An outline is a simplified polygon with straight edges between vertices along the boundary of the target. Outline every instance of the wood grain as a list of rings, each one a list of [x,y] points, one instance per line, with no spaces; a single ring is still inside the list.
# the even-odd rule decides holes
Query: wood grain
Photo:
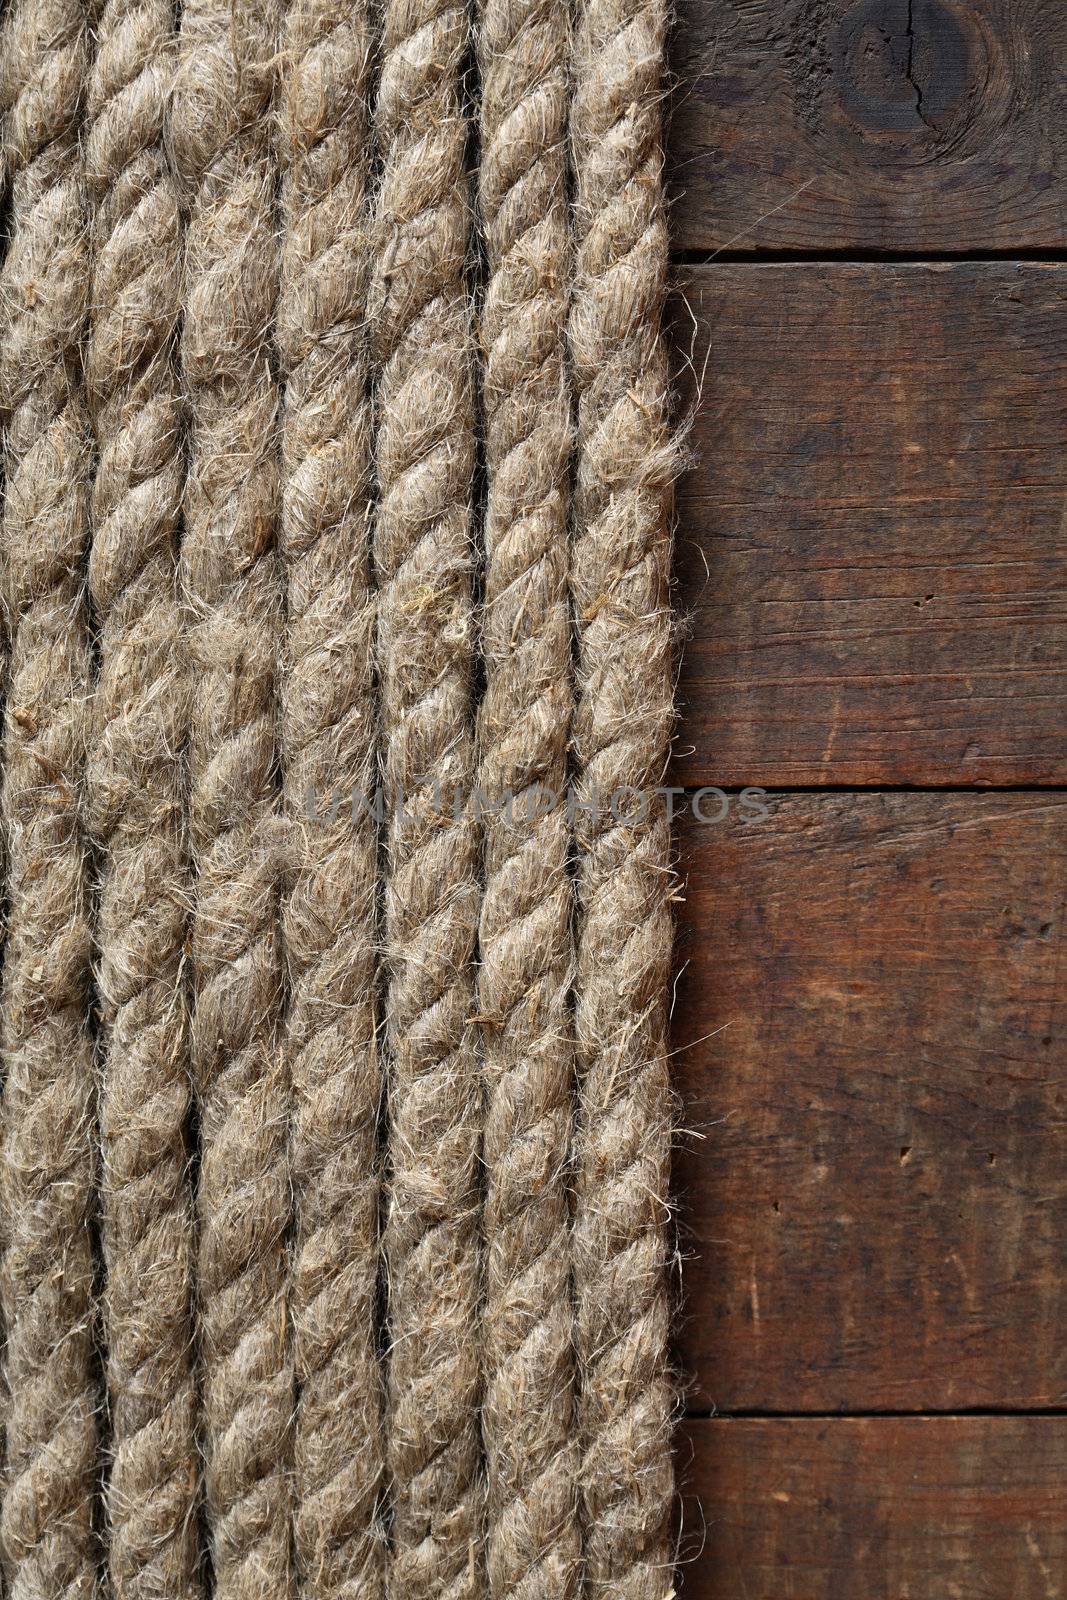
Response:
[[[679,1357],[693,1381],[689,1409],[756,1412],[916,1411],[1067,1406],[1067,1053],[1065,1049],[1064,864],[1067,859],[1067,795],[939,794],[769,796],[770,816],[745,823],[735,802],[728,822],[714,826],[678,819],[687,889],[680,919],[674,1049],[684,1125],[676,1169],[685,1269]]]
[[[678,604],[692,619],[682,667],[677,782],[775,786],[1028,785],[1063,782],[1067,774],[1064,662],[1067,643],[1067,267],[969,262],[951,265],[723,265],[691,270],[675,308],[675,339],[704,381],[692,435],[693,466],[679,494]]]
[[[1055,255],[1067,246],[1067,10],[1059,0],[680,0],[675,42],[673,245],[684,263],[674,338],[704,389],[693,427],[694,467],[680,490],[678,606],[690,612],[676,783],[873,790],[920,786],[942,792],[772,795],[764,819],[678,826],[689,889],[681,914],[675,1068],[687,1129],[675,1166],[686,1273],[679,1357],[691,1375],[690,1410],[754,1413],[995,1411],[995,1415],[691,1417],[680,1440],[688,1600],[1067,1600],[1067,1415],[1013,1416],[1010,1411],[1067,1408],[1067,1068],[1063,898],[1067,844],[1065,661],[1067,657],[1067,266],[1044,263],[757,264],[769,256]]]
[[[682,1600],[977,1600],[1062,1600],[1067,1591],[1067,1418],[881,1418],[838,1420],[719,1420],[689,1422],[679,1444],[684,1518]]]
[[[675,95],[672,142],[677,193],[673,240],[680,248],[704,250],[882,251],[908,255],[1061,249],[1067,245],[1067,11],[1059,0],[681,0],[674,37]]]

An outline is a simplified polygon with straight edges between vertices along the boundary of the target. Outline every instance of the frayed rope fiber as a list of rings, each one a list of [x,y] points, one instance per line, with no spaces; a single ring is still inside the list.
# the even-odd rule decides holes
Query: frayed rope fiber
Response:
[[[666,7],[650,0],[10,0],[0,24],[0,466],[2,934],[0,1212],[0,1567],[10,1600],[664,1600],[673,1595],[668,1173],[672,1119],[666,1036],[673,878],[662,784],[672,729],[669,500],[676,461],[662,330],[668,240],[661,168]]]

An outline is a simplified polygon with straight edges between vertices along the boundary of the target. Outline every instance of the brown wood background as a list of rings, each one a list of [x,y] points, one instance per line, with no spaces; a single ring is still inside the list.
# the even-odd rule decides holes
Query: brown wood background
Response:
[[[672,325],[683,401],[693,412],[693,463],[679,494],[678,601],[687,618],[675,783],[768,791],[762,815],[733,799],[725,821],[699,823],[685,807],[676,831],[687,892],[680,913],[674,1050],[683,1117],[675,1177],[685,1269],[678,1356],[690,1387],[677,1458],[682,1489],[681,1590],[687,1600],[1055,1600],[1067,1597],[1067,1126],[1063,864],[1067,858],[1067,7],[1059,0],[681,0],[676,28],[672,156],[676,258]]]

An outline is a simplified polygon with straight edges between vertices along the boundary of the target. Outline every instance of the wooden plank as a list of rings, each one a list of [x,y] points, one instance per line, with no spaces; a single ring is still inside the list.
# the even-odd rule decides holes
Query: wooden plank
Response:
[[[1063,782],[1067,774],[1064,662],[1067,656],[1067,266],[968,263],[950,265],[732,265],[688,273],[685,292],[698,326],[692,364],[705,378],[693,430],[693,461],[679,497],[678,604],[694,618],[682,665],[678,782],[768,786],[1025,785]],[[687,309],[679,302],[674,328],[683,348],[693,337]]]
[[[885,251],[906,255],[1060,249],[1067,245],[1067,11],[1059,0],[681,0],[672,49],[677,81],[671,145],[678,195],[673,221],[676,246],[700,250]]]
[[[685,1265],[679,1357],[693,1380],[689,1409],[754,1412],[917,1411],[1067,1406],[1067,1072],[1063,889],[1067,842],[1067,795],[940,794],[769,796],[767,818],[698,826],[689,814],[679,831],[688,884],[680,920],[674,1066],[687,1128],[675,1165]]]
[[[684,1600],[1014,1600],[1063,1600],[1067,1586],[1067,1417],[771,1420],[723,1420],[688,1423],[679,1447],[684,1519],[680,1592]]]

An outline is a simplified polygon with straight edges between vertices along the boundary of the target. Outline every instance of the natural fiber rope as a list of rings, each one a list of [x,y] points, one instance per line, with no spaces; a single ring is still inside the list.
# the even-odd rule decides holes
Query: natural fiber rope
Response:
[[[379,1180],[377,1141],[382,1092],[376,1037],[377,835],[367,809],[376,784],[376,713],[373,666],[376,608],[369,571],[369,498],[372,440],[365,313],[368,273],[367,211],[369,180],[367,100],[371,75],[368,7],[356,0],[339,15],[334,0],[310,0],[290,7],[284,31],[279,116],[284,229],[278,335],[285,386],[281,538],[287,579],[288,635],[281,689],[286,798],[294,842],[284,927],[291,982],[287,1045],[294,1095],[294,1172],[298,1220],[291,1292],[298,1396],[295,1436],[296,1551],[303,1596],[384,1596],[385,1546],[379,1515],[384,1467],[383,1394],[376,1342]],[[306,812],[318,802],[329,820],[311,821]]]
[[[1,75],[6,167],[11,188],[10,240],[2,274],[3,334],[0,388],[5,425],[2,548],[11,648],[0,804],[8,848],[8,927],[2,991],[4,1088],[1,1188],[3,1237],[0,1289],[6,1330],[5,1364],[9,1394],[3,1504],[0,1521],[7,1592],[13,1597],[88,1597],[95,1588],[94,1508],[97,1392],[92,1347],[93,1072],[89,1020],[90,937],[86,857],[79,816],[90,656],[80,573],[88,538],[89,459],[80,350],[90,286],[86,196],[79,134],[88,63],[85,12],[70,0],[15,0],[4,22]]]
[[[458,99],[469,28],[465,10],[449,0],[386,0],[376,125],[382,165],[371,303],[378,374],[376,459],[379,501],[374,548],[378,583],[384,772],[391,799],[385,886],[391,1179],[385,1240],[389,1290],[389,1455],[393,1513],[390,1594],[397,1600],[450,1600],[483,1592],[478,1549],[482,1493],[477,1410],[479,1262],[476,1172],[479,1126],[479,1085],[473,1026],[473,958],[478,914],[477,841],[471,812],[473,623],[470,592],[471,490],[475,445],[466,288],[467,202],[464,168],[467,130]]]
[[[184,0],[176,13],[158,0],[12,0],[0,29],[0,170],[10,209],[0,268],[4,717],[0,804],[6,934],[0,1008],[4,1085],[0,1187],[4,1464],[0,1543],[10,1600],[648,1600],[669,1596],[672,1386],[667,1363],[669,824],[659,794],[671,731],[668,373],[660,331],[667,261],[661,142],[665,8],[660,1],[497,0]]]
[[[190,659],[195,678],[191,732],[191,835],[197,876],[192,958],[195,993],[191,1049],[200,1118],[199,1274],[206,1495],[217,1600],[283,1600],[291,1589],[289,1450],[293,1395],[287,1324],[288,1104],[280,1046],[281,980],[277,895],[276,656],[280,640],[281,592],[274,544],[278,514],[277,387],[271,371],[273,314],[277,280],[271,137],[277,18],[273,4],[187,0],[181,22],[181,58],[172,127],[173,150],[190,208],[182,357],[189,402],[190,458],[184,517],[183,563],[190,615]]]
[[[175,561],[184,476],[175,338],[180,307],[182,242],[177,193],[163,147],[164,118],[176,63],[173,14],[163,0],[108,0],[96,24],[97,54],[89,92],[88,170],[92,202],[93,279],[87,379],[97,458],[89,580],[99,637],[99,676],[92,704],[89,811],[101,867],[96,937],[103,1038],[101,1117],[108,1394],[110,1399],[109,1573],[115,1597],[192,1597],[199,1593],[194,1508],[198,1474],[192,1365],[192,1204],[185,1138],[190,1102],[183,972],[188,884],[182,751],[187,729],[187,676],[175,644],[180,630]]]
[[[481,912],[479,994],[488,1100],[484,1141],[486,1266],[484,1437],[489,1468],[488,1574],[491,1595],[565,1600],[576,1593],[580,1571],[567,1171],[571,1134],[574,1060],[569,1001],[572,966],[569,824],[564,798],[572,700],[568,565],[571,404],[565,364],[568,273],[567,133],[569,28],[567,9],[553,0],[482,0],[477,43],[482,76],[480,198],[489,276],[482,322],[488,489],[483,647],[487,679],[479,726],[480,782],[487,801],[484,898]],[[513,790],[511,808],[494,808]]]
[[[587,1591],[624,1600],[662,1600],[670,1590],[668,1525],[673,1485],[668,1441],[673,1397],[666,1362],[668,1311],[666,1285],[668,1165],[671,1121],[667,1061],[667,993],[671,947],[669,825],[661,801],[650,792],[663,780],[672,722],[667,504],[673,464],[667,422],[665,353],[660,334],[667,258],[662,190],[661,107],[665,19],[663,0],[581,0],[577,27],[573,126],[578,252],[571,343],[579,402],[575,547],[572,574],[579,652],[575,741],[580,799],[593,810],[577,810],[580,909],[576,1022],[581,1082],[574,1251],[581,1388],[582,1483]],[[617,805],[620,823],[610,801],[628,786],[637,791],[648,813],[642,821],[636,796]]]

